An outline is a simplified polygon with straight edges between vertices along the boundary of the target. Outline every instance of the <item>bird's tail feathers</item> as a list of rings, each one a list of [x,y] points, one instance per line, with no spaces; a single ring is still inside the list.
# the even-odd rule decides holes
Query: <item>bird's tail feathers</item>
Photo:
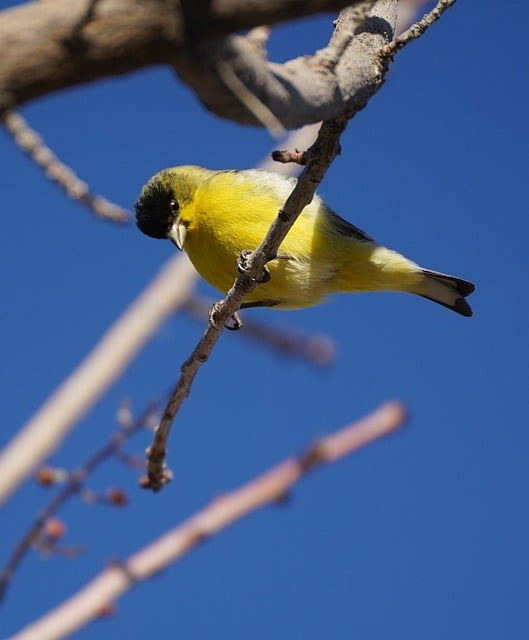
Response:
[[[471,282],[449,275],[425,269],[421,269],[424,277],[422,290],[420,294],[423,297],[438,303],[464,316],[469,317],[473,315],[472,310],[465,297],[471,294],[475,288]]]

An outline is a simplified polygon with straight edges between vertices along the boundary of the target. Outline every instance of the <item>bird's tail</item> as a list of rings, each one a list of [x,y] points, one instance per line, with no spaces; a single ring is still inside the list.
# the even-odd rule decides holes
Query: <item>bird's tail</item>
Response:
[[[449,275],[425,269],[421,269],[424,278],[422,285],[420,295],[424,297],[448,308],[464,316],[469,317],[473,315],[472,309],[465,298],[473,292],[476,287],[471,282]]]

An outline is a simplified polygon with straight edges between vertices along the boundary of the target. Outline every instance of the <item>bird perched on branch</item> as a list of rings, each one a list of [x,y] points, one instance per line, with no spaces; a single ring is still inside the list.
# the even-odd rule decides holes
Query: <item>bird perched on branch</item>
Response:
[[[152,238],[170,239],[181,250],[185,250],[200,275],[221,292],[226,293],[232,285],[237,274],[237,262],[243,250],[254,250],[261,242],[278,212],[295,185],[296,180],[260,170],[244,170],[213,171],[194,166],[181,166],[163,170],[151,178],[144,187],[135,206],[138,228]],[[465,298],[474,291],[474,285],[463,279],[422,268],[404,256],[379,244],[365,233],[337,215],[316,195],[310,204],[305,207],[279,248],[276,258],[267,263],[271,278],[248,295],[242,307],[266,306],[288,309],[300,308],[318,304],[329,294],[342,292],[397,291],[412,293],[434,301],[464,316],[472,316],[472,311]]]

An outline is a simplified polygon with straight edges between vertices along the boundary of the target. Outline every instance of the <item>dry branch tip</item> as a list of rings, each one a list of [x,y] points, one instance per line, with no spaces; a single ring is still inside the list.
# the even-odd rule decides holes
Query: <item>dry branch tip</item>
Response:
[[[274,161],[279,162],[284,164],[289,163],[294,163],[302,166],[306,165],[309,159],[308,151],[300,151],[297,149],[293,152],[286,150],[276,150],[272,151],[271,156]]]

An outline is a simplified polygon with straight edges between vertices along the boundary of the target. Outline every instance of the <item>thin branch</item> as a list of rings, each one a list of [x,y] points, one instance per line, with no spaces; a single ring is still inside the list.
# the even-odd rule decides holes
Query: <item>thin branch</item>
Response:
[[[0,602],[4,599],[6,592],[15,572],[28,552],[41,536],[46,524],[72,496],[78,494],[82,489],[84,483],[90,474],[107,459],[118,454],[123,444],[142,428],[154,426],[155,413],[153,407],[148,407],[144,414],[135,420],[125,422],[120,430],[114,434],[102,448],[92,455],[75,471],[69,474],[65,483],[60,490],[40,512],[25,534],[18,543],[0,574]]]
[[[131,216],[128,212],[101,196],[92,194],[87,184],[79,179],[72,170],[58,159],[38,134],[34,131],[20,114],[12,110],[5,110],[0,116],[7,131],[12,137],[21,150],[27,154],[52,182],[64,191],[69,198],[79,201],[99,217],[115,223],[129,223]]]
[[[98,616],[127,591],[139,583],[155,575],[191,551],[201,542],[255,511],[283,500],[286,494],[307,474],[317,468],[333,463],[381,437],[390,434],[402,426],[406,418],[406,411],[400,403],[388,403],[363,419],[319,440],[299,457],[288,459],[238,489],[215,500],[199,512],[121,563],[114,563],[104,570],[83,588],[55,609],[14,635],[10,640],[52,640],[65,637],[79,629]]]
[[[190,392],[193,381],[202,364],[207,361],[226,324],[236,313],[247,295],[258,286],[258,282],[263,280],[266,263],[276,255],[278,248],[304,207],[310,203],[318,186],[339,149],[339,139],[348,122],[348,116],[343,116],[323,123],[316,141],[309,151],[309,159],[294,188],[261,244],[248,256],[245,271],[239,275],[225,299],[215,305],[215,312],[211,322],[189,358],[181,367],[181,376],[166,406],[152,444],[147,451],[147,475],[141,480],[141,485],[154,491],[158,491],[172,478],[165,465],[168,437],[174,420],[183,402]]]
[[[439,0],[435,7],[428,13],[424,15],[422,19],[415,23],[382,49],[380,53],[381,58],[390,59],[401,49],[412,41],[422,36],[428,28],[432,26],[435,22],[441,18],[442,14],[455,4],[456,0]]]
[[[167,263],[148,286],[108,330],[91,352],[77,368],[52,394],[37,412],[4,449],[0,454],[0,505],[33,470],[44,459],[59,445],[76,421],[80,419],[124,370],[145,343],[177,308],[185,302],[198,277],[186,256],[178,255]]]

